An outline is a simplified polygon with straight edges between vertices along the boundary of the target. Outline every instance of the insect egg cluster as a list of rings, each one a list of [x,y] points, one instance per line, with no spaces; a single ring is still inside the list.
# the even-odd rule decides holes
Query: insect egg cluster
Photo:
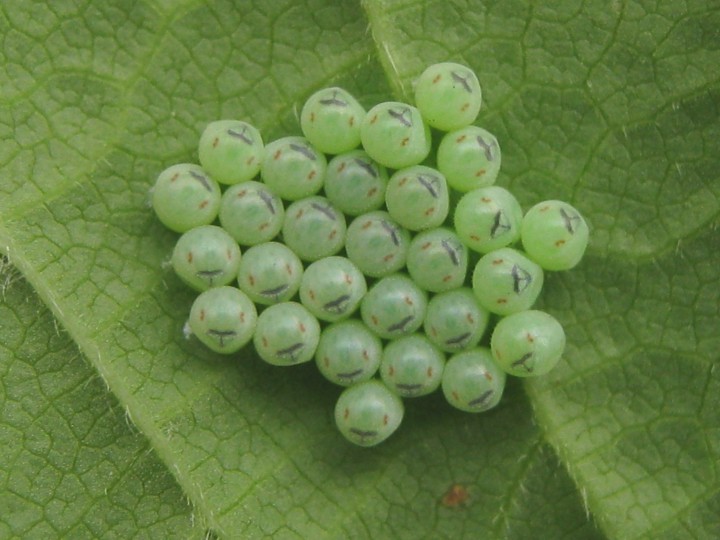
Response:
[[[501,401],[507,375],[530,377],[546,373],[560,361],[565,343],[564,329],[551,314],[531,309],[542,289],[544,270],[567,270],[579,263],[588,242],[588,226],[579,212],[565,201],[542,201],[525,212],[510,191],[495,185],[501,162],[500,146],[493,133],[474,125],[482,100],[480,84],[472,70],[460,64],[442,63],[429,66],[415,82],[415,106],[399,102],[379,103],[367,111],[351,94],[339,87],[320,89],[307,100],[299,117],[303,136],[289,136],[265,144],[259,131],[244,120],[221,120],[210,123],[199,138],[199,164],[175,164],[160,173],[150,195],[158,220],[181,235],[172,253],[172,265],[179,278],[199,293],[190,310],[188,326],[195,337],[215,352],[231,354],[251,345],[262,360],[280,367],[314,361],[325,378],[343,388],[336,405],[335,418],[339,431],[354,444],[373,447],[398,429],[404,413],[404,398],[416,398],[440,390],[454,408],[475,413],[490,410]],[[440,137],[437,155],[431,155],[431,138]]]

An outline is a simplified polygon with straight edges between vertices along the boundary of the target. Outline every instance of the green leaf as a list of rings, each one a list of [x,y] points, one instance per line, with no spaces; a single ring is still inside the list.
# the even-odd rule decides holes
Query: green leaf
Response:
[[[2,379],[0,441],[0,536],[4,538],[128,538],[132,537],[161,538],[175,537],[203,538],[203,530],[191,522],[191,511],[178,486],[152,451],[146,439],[126,424],[121,406],[107,391],[94,370],[86,364],[68,336],[60,332],[50,313],[39,301],[28,285],[4,264],[0,268],[0,336],[0,375]]]
[[[149,445],[166,468],[155,476],[172,519],[114,521],[94,513],[91,534],[143,535],[189,525],[169,476],[192,502],[197,520],[222,537],[508,537],[589,538],[602,535],[613,538],[713,538],[720,535],[720,413],[717,372],[720,319],[720,243],[717,235],[720,158],[719,125],[720,6],[713,2],[563,1],[544,6],[513,0],[478,2],[278,0],[248,2],[82,1],[35,2],[8,0],[0,10],[0,244],[105,383],[144,438],[128,435],[123,421],[90,406],[99,400],[80,397],[79,406],[120,441],[129,437],[141,452]],[[333,429],[332,408],[338,392],[309,365],[283,370],[262,364],[250,350],[224,359],[183,338],[182,329],[193,296],[164,265],[176,236],[162,228],[146,205],[146,193],[160,170],[175,162],[195,160],[198,135],[207,122],[224,117],[246,118],[261,128],[267,139],[300,131],[294,114],[312,91],[330,84],[344,85],[367,105],[389,98],[412,99],[412,80],[429,63],[446,59],[466,62],[479,73],[486,100],[478,122],[496,134],[504,150],[500,184],[511,187],[525,207],[548,198],[568,199],[589,218],[593,237],[585,262],[572,272],[549,275],[541,304],[566,326],[569,346],[560,368],[541,381],[511,382],[501,406],[479,417],[451,411],[437,395],[411,402],[401,431],[372,450],[349,447]],[[35,526],[57,536],[82,522],[70,511],[54,519],[70,496],[50,489],[39,502],[20,491],[13,533],[39,504],[45,512]],[[39,347],[35,367],[22,379],[29,389],[42,387],[45,372],[57,374],[77,356],[69,343],[65,348]],[[1,452],[0,472],[16,468],[43,483],[56,475],[39,462],[13,461]],[[127,478],[143,477],[145,465],[132,464],[119,441],[109,447]],[[8,399],[10,384],[3,374],[3,429],[23,421]],[[0,369],[19,364],[22,340],[6,345],[4,332]],[[448,508],[442,498],[457,483],[469,491],[466,504]],[[19,315],[26,293],[8,296],[1,310]],[[70,393],[61,391],[42,396],[59,411]],[[87,505],[108,505],[101,491],[87,489]],[[16,316],[13,333],[32,326],[32,318]],[[43,314],[44,343],[51,343],[50,319]],[[153,503],[140,502],[130,510],[152,513]],[[59,450],[68,437],[49,429]]]

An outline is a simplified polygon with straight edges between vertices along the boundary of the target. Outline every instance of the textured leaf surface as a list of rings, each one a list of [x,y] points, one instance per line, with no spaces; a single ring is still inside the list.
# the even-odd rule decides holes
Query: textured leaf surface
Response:
[[[202,538],[204,533],[191,522],[191,510],[178,486],[152,451],[143,435],[130,429],[124,420],[124,412],[68,337],[60,332],[51,315],[38,299],[30,287],[5,265],[0,271],[1,296],[0,302],[0,376],[3,385],[0,394],[0,508],[0,538],[167,538],[171,537]]]
[[[585,515],[588,510],[607,537],[717,537],[720,531],[718,353],[720,267],[717,232],[720,156],[719,112],[720,6],[712,2],[556,2],[550,8],[520,1],[464,2],[277,0],[266,2],[12,2],[0,7],[0,167],[0,243],[102,378],[166,467],[157,482],[166,487],[171,473],[204,524],[226,537],[511,537],[589,538],[600,535]],[[570,342],[564,363],[546,380],[511,384],[500,408],[483,416],[451,412],[438,396],[410,403],[405,424],[388,442],[371,451],[350,447],[335,433],[331,412],[339,390],[322,381],[312,365],[283,371],[261,364],[249,350],[235,358],[220,358],[182,337],[182,326],[193,297],[163,265],[176,238],[156,221],[146,206],[146,193],[158,172],[171,163],[194,160],[198,135],[206,122],[226,116],[250,119],[270,138],[299,131],[294,112],[313,90],[329,84],[343,84],[367,105],[388,97],[411,98],[412,79],[429,63],[449,59],[466,62],[480,74],[486,103],[479,122],[497,135],[504,149],[500,184],[510,186],[526,207],[547,197],[570,200],[586,214],[594,230],[587,260],[574,272],[549,276],[542,304],[565,324]],[[468,488],[469,501],[454,509],[441,504],[444,494],[456,483]],[[39,354],[49,366],[62,366],[75,356],[73,348]],[[23,298],[9,295],[7,311],[20,314]],[[166,522],[181,527],[180,505]],[[2,366],[16,364],[15,356],[2,355]],[[142,474],[136,465],[126,465],[128,475]],[[121,425],[116,437],[130,437]]]

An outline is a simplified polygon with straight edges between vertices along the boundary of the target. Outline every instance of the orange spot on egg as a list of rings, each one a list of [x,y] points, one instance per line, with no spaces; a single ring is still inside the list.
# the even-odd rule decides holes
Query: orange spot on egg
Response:
[[[217,137],[215,137],[212,144],[213,148],[216,148],[218,146],[219,142],[219,138]]]
[[[333,239],[337,234],[337,230],[335,229],[334,228],[328,236],[329,239]]]
[[[278,160],[282,154],[282,152],[279,148],[275,153],[273,157],[274,160]]]
[[[497,301],[498,304],[505,304],[507,303],[507,299],[503,298],[499,299]]]
[[[344,411],[343,418],[347,420],[349,416],[349,410],[347,407]]]
[[[378,118],[378,116],[376,113],[371,119],[369,123],[371,124],[375,124]]]
[[[316,113],[312,112],[310,114],[310,122],[314,122],[315,120],[315,114]]]
[[[407,305],[414,305],[414,304],[411,298],[405,295],[404,300]]]
[[[555,245],[556,247],[560,247],[566,243],[566,241],[562,239],[557,241],[556,240]]]
[[[470,104],[466,102],[461,108],[460,110],[463,112],[467,110],[469,108]]]
[[[285,267],[285,269],[289,276],[293,274],[292,266],[290,264],[286,264]]]
[[[404,137],[401,142],[401,146],[407,146],[409,142],[409,137]]]
[[[486,372],[485,371],[484,376],[486,379],[486,380],[491,381],[493,380],[493,376],[488,372]]]
[[[475,177],[479,177],[483,176],[486,172],[486,170],[484,169],[480,169],[475,173]]]
[[[428,367],[427,371],[426,372],[428,378],[431,378],[433,375],[433,371],[432,367]]]
[[[451,275],[447,275],[443,278],[443,282],[447,282],[451,280],[452,278],[452,276]]]
[[[433,244],[430,242],[425,242],[421,247],[422,250],[426,250]]]
[[[505,261],[502,259],[496,259],[492,261],[493,266],[494,265],[498,265],[503,263]]]
[[[193,261],[193,256],[192,252],[188,252],[187,257],[187,261],[190,265]]]
[[[373,187],[367,193],[367,197],[371,197],[377,192],[377,188]]]
[[[250,274],[249,276],[248,274],[248,280],[251,286],[254,286],[255,284],[255,280],[254,276]]]
[[[243,323],[245,322],[245,312],[240,312],[239,317],[239,318],[242,324]]]
[[[433,84],[435,84],[441,80],[442,76],[441,74],[437,74],[432,81]]]
[[[351,116],[348,121],[349,125],[352,127],[354,126],[355,120],[354,116]]]
[[[476,235],[473,234],[471,235],[470,236],[471,239],[476,241],[480,241],[480,237]]]
[[[529,333],[527,333],[526,336],[526,340],[531,343],[534,343],[535,339],[533,335]]]
[[[263,230],[270,226],[271,225],[267,222],[266,222],[259,226],[259,230]]]
[[[377,326],[379,323],[379,322],[378,318],[374,315],[371,316],[371,320],[373,324],[373,325]]]
[[[337,172],[342,172],[346,167],[346,162],[341,162],[341,163],[337,169]]]
[[[307,175],[307,179],[310,180],[311,180],[316,176],[316,172],[317,171],[313,170]]]
[[[398,185],[401,187],[405,185],[408,179],[407,177],[403,177],[399,182]]]
[[[424,212],[424,215],[428,216],[433,214],[435,212],[435,208],[433,207],[432,207],[428,209]]]
[[[180,175],[179,173],[175,173],[171,178],[170,181],[172,182],[176,181],[179,177]]]
[[[466,316],[466,320],[471,324],[475,324],[474,318],[473,317],[471,313],[468,313]]]
[[[460,137],[456,138],[456,142],[459,143],[463,142],[467,137],[466,135],[461,135]]]
[[[488,203],[492,202],[492,199],[487,197],[482,197],[481,200],[483,202]]]
[[[367,221],[367,222],[363,224],[361,228],[364,230],[365,230],[372,226],[372,222],[371,221]]]
[[[383,425],[387,425],[389,420],[388,416],[386,413],[383,418]]]
[[[395,254],[388,254],[384,256],[383,259],[384,262],[388,262],[394,258],[395,256]]]
[[[199,317],[200,321],[204,321],[205,320],[205,316],[206,314],[204,309],[201,309]]]
[[[298,327],[302,334],[306,332],[306,328],[304,324],[301,322],[300,322]]]
[[[251,165],[255,160],[255,156],[250,156],[246,161],[246,163],[247,165]]]
[[[209,201],[208,200],[204,200],[199,204],[199,208],[202,209],[204,209],[209,203]]]

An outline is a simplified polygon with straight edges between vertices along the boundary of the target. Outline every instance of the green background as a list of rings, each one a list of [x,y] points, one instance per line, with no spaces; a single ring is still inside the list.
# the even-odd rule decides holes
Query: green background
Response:
[[[0,538],[73,537],[382,538],[720,538],[720,371],[720,238],[717,230],[720,186],[720,4],[717,0],[666,1],[570,0],[546,3],[513,0],[389,1],[276,0],[260,1],[81,0],[49,2],[8,0],[0,5],[0,240],[3,253],[0,288]],[[445,59],[466,63],[479,74],[485,99],[478,123],[496,134],[504,151],[499,183],[515,192],[524,208],[549,197],[568,200],[586,214],[593,236],[584,262],[570,273],[549,274],[540,305],[563,322],[569,339],[564,361],[549,376],[533,381],[512,380],[499,408],[480,416],[451,410],[438,394],[409,403],[403,428],[383,445],[370,450],[349,446],[336,432],[331,414],[339,389],[322,380],[312,365],[284,370],[262,364],[250,350],[234,358],[217,357],[181,333],[193,297],[166,265],[176,236],[162,227],[147,206],[147,192],[158,173],[171,163],[196,160],[197,139],[206,122],[230,116],[257,124],[267,140],[299,132],[297,112],[311,92],[331,84],[343,85],[368,106],[384,99],[412,99],[412,82],[427,64]],[[454,483],[465,486],[470,496],[463,506],[447,507],[440,502]]]

